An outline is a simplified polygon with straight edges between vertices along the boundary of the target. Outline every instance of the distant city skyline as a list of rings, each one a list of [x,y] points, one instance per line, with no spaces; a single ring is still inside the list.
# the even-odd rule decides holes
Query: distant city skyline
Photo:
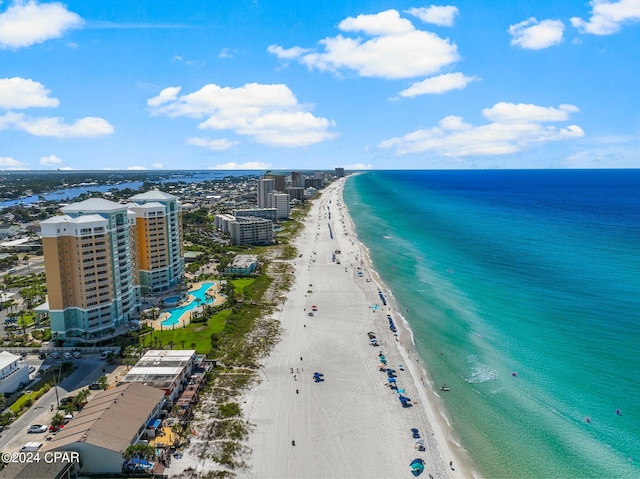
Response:
[[[523,0],[451,1],[434,4],[407,1],[295,2],[288,0],[241,0],[229,2],[112,1],[108,2],[9,0],[0,3],[0,170],[185,170],[322,170],[344,169],[638,168],[640,109],[639,72],[640,0],[533,2]]]

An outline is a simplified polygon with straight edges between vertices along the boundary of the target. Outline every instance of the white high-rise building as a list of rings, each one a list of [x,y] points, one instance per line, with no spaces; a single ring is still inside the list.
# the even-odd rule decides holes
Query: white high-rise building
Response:
[[[258,208],[269,208],[273,207],[270,203],[270,199],[269,194],[275,190],[275,181],[273,178],[263,179],[258,180],[258,185],[257,202]]]
[[[285,219],[289,218],[290,208],[290,195],[286,193],[273,193],[272,196],[272,203],[277,212],[276,217],[278,220]]]

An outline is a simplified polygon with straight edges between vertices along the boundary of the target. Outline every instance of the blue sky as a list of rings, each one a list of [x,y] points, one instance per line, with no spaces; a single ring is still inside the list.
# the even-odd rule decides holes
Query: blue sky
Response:
[[[330,169],[339,165],[349,169],[600,168],[631,168],[640,166],[640,0],[573,1],[469,0],[429,3],[390,1],[191,0],[184,2],[129,0],[55,2],[0,0],[0,169]]]

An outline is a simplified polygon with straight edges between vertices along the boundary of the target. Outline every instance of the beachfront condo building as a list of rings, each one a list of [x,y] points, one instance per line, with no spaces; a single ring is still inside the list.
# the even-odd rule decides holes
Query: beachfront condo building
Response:
[[[257,203],[258,208],[271,208],[272,206],[270,200],[269,194],[275,190],[275,180],[272,178],[263,178],[258,180]]]
[[[273,222],[264,218],[256,217],[235,217],[235,220],[229,223],[229,230],[231,238],[233,244],[243,244],[266,245],[273,244]]]
[[[277,210],[274,206],[274,208],[259,208],[245,209],[233,210],[231,214],[235,217],[238,216],[245,217],[254,216],[263,218],[268,219],[275,222],[277,219]]]
[[[214,216],[215,225],[218,230],[224,233],[228,233],[233,244],[247,244],[264,245],[273,244],[273,223],[271,220],[257,216],[236,216],[224,214]]]
[[[276,219],[280,220],[289,218],[290,210],[290,198],[289,194],[285,193],[277,193],[275,192],[271,194],[271,199],[272,207],[276,209],[277,213]]]
[[[304,183],[304,178],[301,172],[293,171],[291,174],[291,186],[293,187],[302,188],[305,186]]]
[[[133,203],[123,204],[100,198],[94,198],[61,207],[62,215],[46,219],[40,223],[47,282],[48,302],[38,309],[50,313],[52,339],[58,343],[75,344],[95,342],[128,326],[129,322],[136,317],[141,305],[141,294],[151,294],[170,289],[181,281],[184,271],[179,213],[180,205],[176,197],[159,192],[151,192],[131,198]]]
[[[175,196],[156,190],[153,190],[130,197],[131,202],[128,206],[136,215],[136,230],[141,291],[143,295],[153,294],[175,287],[182,281],[184,274],[184,262],[181,211],[181,204]]]
[[[286,185],[286,176],[284,175],[266,174],[262,177],[265,179],[273,179],[274,181],[274,190],[278,191],[279,192],[284,192]]]

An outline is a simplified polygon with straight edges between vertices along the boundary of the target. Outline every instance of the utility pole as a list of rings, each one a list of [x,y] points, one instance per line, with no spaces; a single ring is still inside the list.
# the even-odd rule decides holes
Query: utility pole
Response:
[[[60,404],[58,392],[58,385],[60,381],[61,371],[62,367],[62,363],[60,363],[59,366],[58,378],[56,380],[54,375],[54,384],[56,399],[56,403],[59,410]]]

